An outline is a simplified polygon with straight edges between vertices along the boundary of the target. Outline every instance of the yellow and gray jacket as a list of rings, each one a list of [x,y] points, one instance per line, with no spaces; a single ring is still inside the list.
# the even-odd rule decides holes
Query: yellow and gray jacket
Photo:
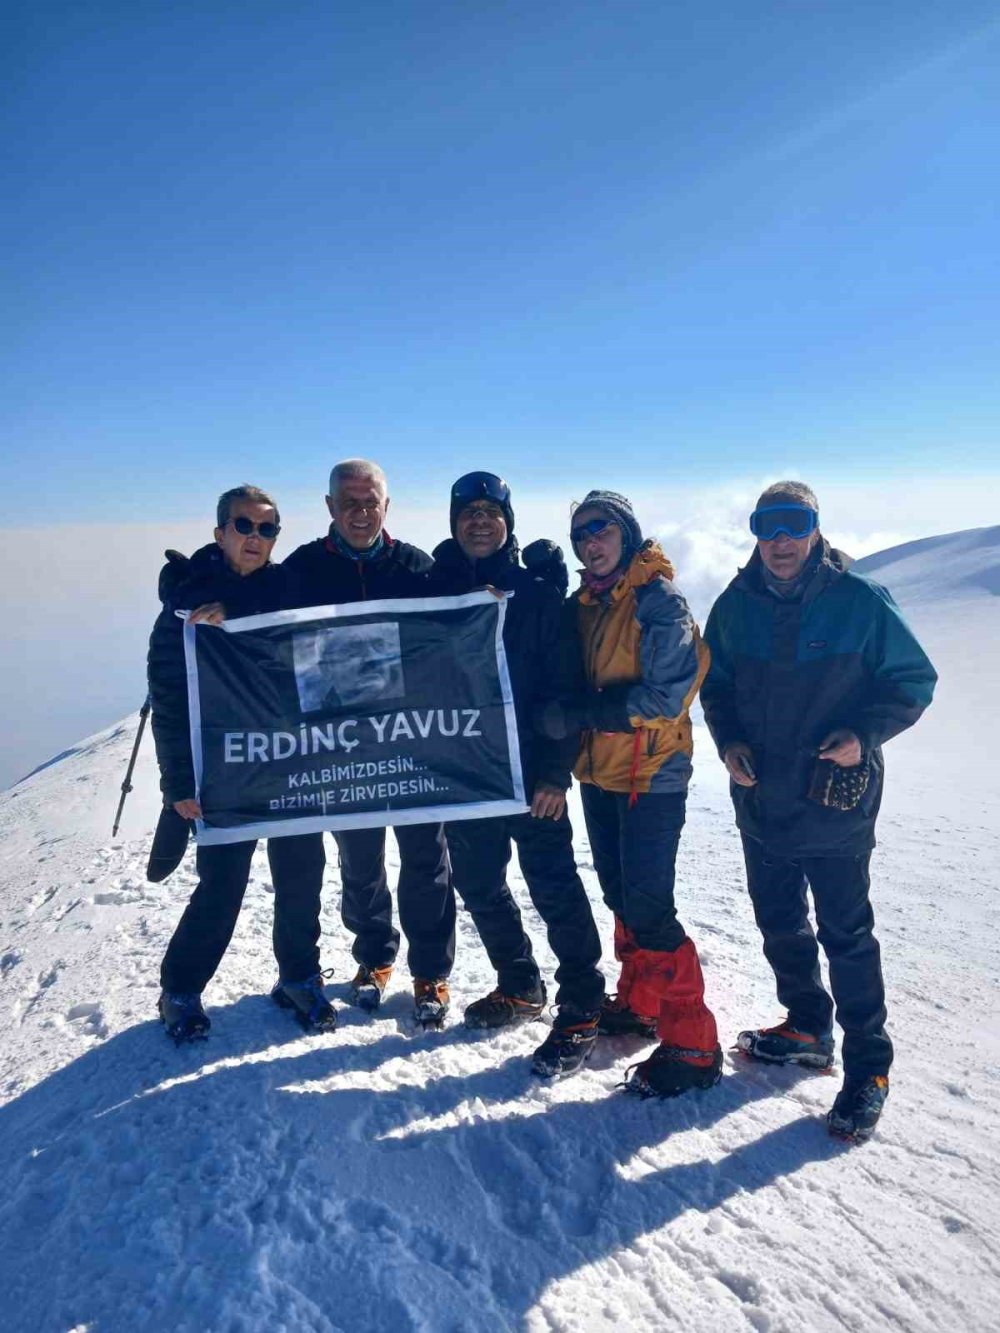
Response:
[[[600,596],[583,587],[568,601],[567,642],[581,667],[584,685],[593,692],[615,687],[624,697],[624,708],[631,731],[584,730],[574,774],[580,782],[591,782],[606,790],[636,793],[685,790],[691,775],[692,734],[688,710],[709,667],[709,654],[681,592],[673,582],[674,569],[657,543],[646,541],[616,584]]]

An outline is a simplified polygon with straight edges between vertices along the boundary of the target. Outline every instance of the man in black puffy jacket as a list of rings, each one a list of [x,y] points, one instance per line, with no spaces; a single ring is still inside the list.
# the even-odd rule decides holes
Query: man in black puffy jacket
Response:
[[[269,558],[281,526],[278,511],[271,497],[254,486],[240,486],[219,497],[214,541],[188,559],[172,551],[160,576],[161,611],[149,640],[148,671],[153,730],[164,802],[185,820],[199,819],[190,737],[183,623],[176,611],[189,611],[189,621],[209,625],[230,618],[279,610],[285,602],[284,578]],[[160,1016],[177,1042],[204,1037],[210,1025],[200,995],[218,967],[231,938],[246,890],[256,839],[197,849],[198,883],[172,938],[161,966]],[[336,1016],[323,991],[319,962],[319,915],[324,863],[321,835],[278,837],[267,842],[275,894],[274,947],[280,978],[272,994],[277,1003],[292,1010],[306,1029],[333,1029]]]
[[[426,596],[430,557],[416,547],[392,538],[383,525],[390,504],[385,474],[378,465],[362,459],[348,459],[333,466],[326,502],[331,521],[327,535],[297,548],[281,566],[287,582],[285,606],[301,607]],[[401,865],[397,892],[400,920],[408,942],[408,963],[413,977],[415,1012],[418,1021],[435,1026],[443,1020],[449,1001],[447,980],[454,960],[456,912],[443,827],[439,823],[396,826]],[[378,826],[334,833],[340,855],[343,924],[356,936],[352,954],[359,965],[350,991],[354,1003],[370,1011],[377,1008],[389,979],[399,946],[384,863],[385,829]]]
[[[558,1014],[550,1036],[535,1053],[532,1070],[542,1076],[565,1075],[579,1068],[592,1052],[605,985],[599,967],[600,943],[591,909],[576,867],[565,797],[577,743],[552,741],[532,733],[532,716],[558,695],[559,627],[566,568],[549,543],[534,543],[525,556],[535,555],[544,578],[519,563],[509,486],[495,474],[475,471],[457,480],[451,491],[450,521],[453,537],[437,547],[430,581],[434,594],[458,595],[485,586],[511,594],[506,608],[503,637],[517,719],[522,770],[531,806],[530,814],[451,822],[446,828],[456,887],[471,914],[499,978],[496,990],[467,1008],[464,1021],[472,1028],[494,1028],[541,1016],[547,993],[505,875],[514,841],[531,899],[547,927],[549,942],[558,960]]]

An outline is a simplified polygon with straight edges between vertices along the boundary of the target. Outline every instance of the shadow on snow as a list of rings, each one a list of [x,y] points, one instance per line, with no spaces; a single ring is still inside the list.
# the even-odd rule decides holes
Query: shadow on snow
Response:
[[[800,1117],[720,1155],[717,1139],[690,1137],[690,1158],[629,1180],[620,1168],[683,1130],[706,1132],[746,1104],[782,1094],[799,1071],[729,1072],[716,1090],[666,1103],[620,1097],[554,1102],[520,1057],[459,1074],[446,1072],[461,1044],[474,1046],[481,1062],[494,1046],[456,1026],[429,1036],[388,1034],[359,1045],[349,1039],[361,1016],[344,1011],[335,1036],[289,1042],[288,1018],[259,996],[215,1009],[212,1041],[176,1051],[153,1023],[136,1026],[99,1045],[0,1109],[0,1132],[8,1165],[0,1181],[0,1267],[9,1310],[22,1311],[23,1328],[250,1328],[280,1312],[283,1327],[310,1329],[355,1328],[376,1320],[403,1329],[425,1327],[515,1328],[551,1283],[622,1249],[689,1210],[705,1212],[837,1152],[813,1117]],[[337,1076],[364,1079],[360,1086],[323,1087]],[[388,1072],[387,1064],[421,1052],[424,1058]],[[427,1071],[427,1052],[440,1054],[441,1072]],[[486,1118],[502,1104],[505,1118]]]

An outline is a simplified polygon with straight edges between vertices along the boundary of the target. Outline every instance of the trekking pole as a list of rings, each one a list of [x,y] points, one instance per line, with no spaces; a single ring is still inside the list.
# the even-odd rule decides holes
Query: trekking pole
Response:
[[[143,733],[151,708],[150,696],[148,694],[139,712],[139,724],[131,755],[124,779],[121,785],[121,795],[116,811],[112,833],[112,838],[117,836],[124,805],[128,793],[133,790],[131,780],[137,756]]]

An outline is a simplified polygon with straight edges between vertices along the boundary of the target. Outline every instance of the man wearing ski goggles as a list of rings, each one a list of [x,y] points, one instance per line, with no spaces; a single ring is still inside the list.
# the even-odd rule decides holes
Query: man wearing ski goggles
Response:
[[[774,1026],[744,1029],[736,1047],[751,1059],[829,1070],[834,1060],[833,1013],[843,1029],[844,1083],[827,1118],[831,1134],[859,1142],[871,1136],[885,1104],[893,1049],[886,1027],[885,991],[869,893],[869,867],[884,773],[881,745],[915,723],[932,699],[936,673],[887,591],[851,569],[849,558],[829,545],[819,529],[817,496],[803,482],[783,480],[765,489],[749,522],[757,550],[713,605],[704,634],[713,658],[701,692],[705,720],[732,780],[731,793],[743,844],[748,890],[786,1017]],[[828,957],[831,997],[820,976],[819,947]],[[809,922],[808,891],[812,896],[817,932]]]
[[[474,471],[464,475],[455,482],[451,491],[451,504],[452,512],[456,512],[460,506],[468,505],[480,500],[492,502],[505,512],[511,505],[511,494],[509,486],[503,478],[485,471]]]
[[[752,533],[758,540],[771,541],[783,534],[793,539],[802,539],[810,536],[818,527],[818,513],[813,509],[803,504],[784,503],[767,505],[757,509],[750,516],[749,525]]]

